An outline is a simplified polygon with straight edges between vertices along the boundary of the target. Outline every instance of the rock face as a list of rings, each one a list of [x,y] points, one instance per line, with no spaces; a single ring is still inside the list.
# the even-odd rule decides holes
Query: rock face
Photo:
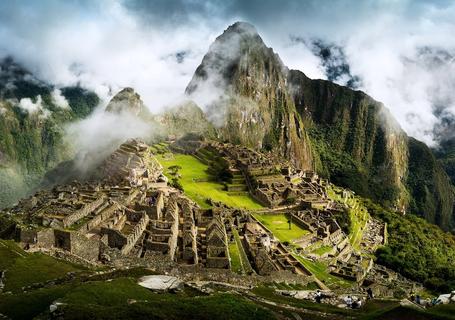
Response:
[[[237,144],[241,144],[258,150],[275,151],[292,160],[300,167],[304,169],[313,169],[313,158],[312,149],[300,115],[296,111],[295,106],[286,88],[286,68],[271,48],[266,47],[254,27],[246,23],[239,22],[229,27],[211,46],[194,75],[186,90],[187,95],[195,97],[196,101],[202,96],[212,95],[213,99],[207,106],[207,116],[218,128],[219,137]]]
[[[453,210],[454,202],[454,187],[439,161],[437,161],[429,148],[423,143],[412,138],[409,138],[409,174],[407,178],[407,182],[411,195],[410,211],[418,214],[422,216],[427,220],[440,226],[446,230],[455,227]]]
[[[146,110],[142,100],[141,99],[139,94],[135,92],[133,88],[128,87],[123,89],[114,96],[106,107],[106,112],[120,113],[123,112],[129,112],[137,116],[138,116]]]
[[[437,224],[446,230],[452,229],[455,220],[453,212],[454,192],[449,178],[429,148],[425,144],[407,136],[385,107],[361,91],[356,91],[322,80],[311,80],[300,71],[291,70],[287,81],[297,108],[303,119],[314,124],[310,130],[313,143],[320,158],[319,171],[328,176],[333,182],[350,188],[362,195],[369,197],[398,211],[415,213],[424,217],[430,222]]]
[[[293,162],[302,169],[314,169],[337,184],[342,185],[398,211],[416,213],[447,230],[454,225],[453,205],[454,193],[449,179],[426,145],[420,143],[417,149],[415,140],[408,137],[383,105],[362,92],[321,80],[311,80],[300,71],[287,69],[274,51],[265,45],[253,26],[246,23],[238,22],[229,27],[210,47],[186,89],[186,93],[197,101],[203,101],[208,119],[216,125],[218,137],[236,144],[241,144],[260,150],[274,151]],[[426,162],[416,156],[419,150],[426,155]]]
[[[167,109],[162,113],[155,116],[155,121],[164,128],[161,130],[170,136],[179,137],[185,134],[190,133],[202,134],[208,138],[215,136],[215,130],[212,123],[210,123],[202,110],[192,101],[185,101],[180,104]]]
[[[319,171],[327,175],[336,183],[347,186],[359,193],[377,200],[385,201],[388,205],[404,211],[409,201],[405,182],[408,166],[408,154],[407,137],[385,107],[361,91],[356,91],[335,84],[328,81],[308,79],[301,71],[291,70],[288,77],[288,84],[298,110],[302,117],[313,124],[311,131],[320,158]]]

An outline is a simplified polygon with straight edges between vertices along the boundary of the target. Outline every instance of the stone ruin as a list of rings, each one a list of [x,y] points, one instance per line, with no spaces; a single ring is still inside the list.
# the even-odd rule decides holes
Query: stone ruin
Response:
[[[335,218],[336,214],[346,214],[346,205],[328,199],[327,190],[328,182],[320,178],[315,172],[298,170],[288,163],[272,154],[264,154],[248,148],[227,143],[206,141],[193,144],[194,150],[186,150],[208,165],[210,173],[216,176],[221,176],[225,181],[226,190],[232,194],[249,194],[259,202],[275,212],[282,210],[290,220],[309,233],[294,241],[303,251],[316,245],[332,247],[330,251],[318,257],[306,251],[308,257],[328,260],[330,272],[337,276],[360,283],[364,280],[372,268],[374,260],[354,251],[347,236],[342,229]],[[264,227],[264,233],[252,232],[256,228],[249,225],[244,231],[244,243],[249,255],[257,272],[265,274],[280,269],[279,264],[272,263],[272,256],[279,256],[280,245],[274,255],[269,245],[264,245],[268,230]],[[372,218],[368,222],[360,245],[362,253],[370,254],[386,241],[386,225]],[[343,191],[343,196],[348,197],[347,191]],[[294,269],[288,266],[284,269]],[[255,224],[260,224],[257,220]]]
[[[312,274],[285,248],[285,246],[274,238],[272,234],[267,230],[257,221],[245,223],[243,235],[244,240],[243,243],[249,257],[251,257],[256,272],[261,275],[268,275],[277,271],[287,270],[297,274],[308,276]]]
[[[226,143],[222,143],[209,141],[193,150],[194,155],[202,161],[210,165],[212,172],[223,172],[227,178],[226,189],[235,193],[246,191],[259,202],[268,207],[272,208],[292,206],[298,205],[299,201],[310,201],[316,205],[325,206],[330,204],[324,189],[328,182],[318,177],[316,173],[297,169],[282,160],[278,159],[272,154],[263,154],[248,148]]]
[[[103,263],[121,266],[123,262],[155,267],[163,265],[215,269],[227,270],[232,268],[229,247],[235,244],[241,253],[245,272],[265,276],[281,276],[291,274],[307,277],[312,275],[287,247],[276,239],[271,231],[248,212],[228,207],[219,203],[211,203],[211,209],[202,209],[180,191],[169,186],[162,167],[153,155],[149,146],[139,140],[129,140],[123,144],[102,163],[91,181],[82,183],[77,181],[39,192],[4,212],[15,221],[16,225],[10,236],[27,248],[35,248],[79,261],[95,264]],[[213,175],[222,172],[227,180],[226,187],[228,192],[235,194],[248,193],[272,210],[285,213],[288,219],[309,232],[294,243],[304,251],[316,243],[334,248],[324,257],[329,260],[329,269],[332,274],[358,282],[366,281],[374,269],[373,262],[355,253],[334,215],[345,210],[344,206],[329,200],[326,189],[328,183],[314,173],[298,170],[270,155],[258,153],[246,148],[216,142],[194,143],[193,154],[208,165]],[[367,235],[361,242],[362,250],[375,247],[385,242],[385,226],[373,218],[367,225]]]
[[[84,182],[75,181],[66,185],[59,185],[49,190],[43,190],[2,212],[15,221],[15,227],[9,235],[27,249],[39,250],[75,261],[90,264],[111,264],[117,266],[133,261],[152,268],[165,262],[175,266],[189,266],[216,269],[231,269],[230,245],[236,242],[232,231],[237,232],[240,238],[239,248],[246,252],[247,263],[251,264],[253,272],[259,275],[268,275],[282,271],[308,276],[309,272],[264,228],[247,212],[230,208],[215,202],[210,209],[202,209],[180,191],[169,186],[160,165],[156,160],[147,145],[137,140],[131,140],[124,143],[102,163],[91,180]],[[258,226],[253,233],[252,225]],[[263,241],[269,239],[268,245]]]

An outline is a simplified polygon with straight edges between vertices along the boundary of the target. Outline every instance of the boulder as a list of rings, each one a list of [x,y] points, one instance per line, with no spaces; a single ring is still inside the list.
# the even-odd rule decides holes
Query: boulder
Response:
[[[450,294],[443,294],[439,296],[437,300],[440,301],[441,304],[448,304],[452,302],[453,295],[449,293]]]
[[[145,276],[139,279],[139,285],[152,290],[159,291],[175,291],[182,290],[184,284],[181,280],[177,278],[172,276],[162,275],[152,275],[150,276]]]

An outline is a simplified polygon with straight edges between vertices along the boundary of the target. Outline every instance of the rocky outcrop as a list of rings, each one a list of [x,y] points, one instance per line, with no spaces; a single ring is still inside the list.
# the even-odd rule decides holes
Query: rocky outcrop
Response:
[[[302,117],[313,124],[312,132],[317,133],[312,136],[316,143],[328,145],[329,151],[319,147],[318,153],[320,157],[319,170],[337,183],[349,187],[359,193],[377,200],[386,201],[388,205],[402,211],[406,208],[409,200],[405,183],[408,165],[408,154],[407,137],[385,107],[361,91],[356,91],[335,84],[328,81],[308,79],[301,71],[291,70],[288,77],[288,84],[298,110]],[[342,156],[337,157],[336,154],[345,156],[344,162]],[[335,161],[341,161],[338,165]],[[329,153],[334,154],[332,158]]]
[[[447,230],[455,226],[453,213],[454,203],[454,187],[451,183],[450,179],[429,148],[423,143],[413,138],[409,138],[409,174],[407,177],[407,181],[411,194],[410,212],[416,213],[424,217],[428,221],[436,224]]]
[[[146,108],[138,93],[135,92],[133,88],[127,87],[117,93],[110,101],[106,107],[105,111],[115,113],[128,112],[138,116],[145,112],[146,112]]]
[[[333,182],[350,188],[362,195],[370,198],[403,213],[408,212],[420,215],[447,230],[452,228],[455,221],[453,213],[454,192],[449,179],[429,148],[425,144],[407,136],[385,106],[362,92],[321,80],[311,80],[300,71],[290,70],[288,78],[288,84],[298,111],[307,123],[314,123],[310,130],[313,143],[316,147],[320,161],[317,165],[319,171],[328,176]]]
[[[199,106],[192,101],[185,101],[177,105],[164,110],[161,114],[155,116],[155,121],[162,127],[162,131],[168,135],[177,138],[189,133],[201,134],[207,137],[207,138],[215,136],[215,130],[213,124],[209,121],[204,113]]]

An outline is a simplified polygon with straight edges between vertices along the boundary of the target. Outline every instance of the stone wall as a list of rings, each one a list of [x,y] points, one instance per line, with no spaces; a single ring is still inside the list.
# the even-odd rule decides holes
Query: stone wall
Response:
[[[113,215],[116,210],[120,209],[120,205],[116,203],[114,203],[114,204],[107,208],[102,211],[92,219],[81,226],[78,230],[79,233],[84,234],[93,229],[99,225],[104,221],[108,219]]]
[[[36,243],[37,239],[37,230],[31,229],[26,229],[19,227],[20,228],[16,229],[16,240],[23,243],[32,244]]]
[[[133,231],[127,237],[127,241],[126,243],[121,250],[122,255],[123,254],[128,254],[134,246],[139,238],[145,230],[150,219],[148,215],[142,212],[142,216],[138,222],[134,227]]]
[[[85,205],[80,209],[64,218],[63,221],[63,227],[67,227],[71,225],[77,221],[83,218],[88,215],[102,204],[104,201],[105,196],[103,195],[95,200],[95,201],[89,203]]]
[[[230,268],[230,262],[229,257],[209,257],[209,255],[206,259],[206,267],[209,268],[228,269]]]
[[[100,249],[99,247],[100,245],[99,241],[93,240],[87,238],[83,235],[73,232],[71,235],[71,253],[78,256],[90,261],[97,261],[99,257]]]
[[[37,241],[39,245],[40,246],[44,247],[49,248],[53,247],[55,243],[55,239],[54,230],[50,228],[46,229],[44,229],[39,231],[37,234]]]
[[[108,243],[109,247],[121,249],[123,246],[127,244],[127,237],[119,232],[118,230],[107,228],[102,228],[101,233],[103,234],[107,234],[108,238]]]
[[[156,199],[156,203],[154,209],[155,209],[156,219],[160,219],[162,218],[162,214],[164,207],[164,197],[162,192],[158,192],[157,198]]]

